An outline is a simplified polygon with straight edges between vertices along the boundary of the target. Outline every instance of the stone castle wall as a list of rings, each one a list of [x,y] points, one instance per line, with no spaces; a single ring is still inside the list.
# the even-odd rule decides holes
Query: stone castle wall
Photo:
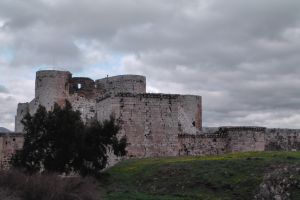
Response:
[[[126,93],[119,93],[112,97],[108,97],[99,101],[97,104],[97,119],[100,121],[107,120],[112,113],[118,120],[121,127],[121,134],[127,136],[129,144],[130,144],[127,149],[129,157],[142,157],[165,156],[173,156],[178,154],[178,134],[182,134],[188,131],[193,133],[200,132],[201,123],[199,119],[201,119],[201,98],[198,96],[188,96],[189,101],[188,101],[182,106],[184,97],[179,95],[159,94],[146,93],[142,94]],[[187,109],[187,104],[196,109]],[[184,118],[180,115],[184,114]]]
[[[195,156],[204,155],[219,155],[228,152],[228,139],[227,134],[219,133],[215,133],[211,134],[182,134],[178,135],[179,145],[179,150],[178,155],[191,155]]]
[[[266,128],[262,127],[221,127],[219,130],[228,134],[227,143],[228,146],[227,151],[230,152],[238,152],[257,151],[264,151],[266,142],[265,139]]]
[[[179,135],[180,150],[179,155],[215,155],[227,153],[241,152],[258,151],[300,151],[300,129],[268,129],[264,127],[219,127],[218,130],[212,133],[199,135],[183,134]]]
[[[219,127],[217,131],[206,133],[201,132],[196,134],[188,134],[178,130],[176,131],[177,137],[172,134],[171,139],[167,139],[171,133],[158,132],[153,135],[158,136],[159,140],[155,141],[147,135],[139,135],[137,130],[140,128],[144,133],[148,133],[152,129],[141,126],[136,126],[132,121],[129,123],[120,122],[123,127],[120,134],[125,134],[124,130],[129,130],[133,132],[132,135],[137,137],[130,137],[129,139],[130,145],[128,149],[128,157],[147,157],[170,156],[181,156],[190,155],[194,156],[213,155],[219,155],[227,153],[257,151],[300,151],[300,129],[269,129],[262,127]],[[22,147],[24,138],[22,133],[0,133],[0,169],[4,169],[8,168],[8,163],[14,152]],[[125,115],[128,117],[133,117],[128,113],[128,111],[120,109],[118,102],[123,100],[119,97],[112,98],[107,98],[101,102],[104,107],[109,106],[110,108],[97,117],[107,119],[110,115],[110,111],[114,112],[116,116],[121,115]],[[109,159],[111,163],[115,163],[119,159],[111,155]],[[144,116],[141,114],[137,123],[145,123],[147,122],[142,120]],[[132,128],[124,129],[124,126],[130,126]],[[132,100],[128,99],[124,102],[129,102]]]
[[[27,103],[18,104],[15,132],[22,132],[23,128],[21,120],[27,112],[33,114],[36,110],[39,104],[45,106],[47,110],[53,109],[54,101],[63,106],[66,99],[70,101],[74,109],[80,111],[82,118],[85,122],[96,119],[100,121],[106,120],[113,116],[118,120],[120,127],[120,136],[126,136],[129,144],[127,148],[128,153],[127,157],[146,157],[192,155],[214,155],[235,152],[277,150],[282,150],[289,151],[300,150],[300,130],[284,129],[267,129],[263,127],[225,127],[215,128],[210,130],[206,129],[202,130],[202,101],[201,96],[189,95],[167,94],[160,94],[146,93],[146,79],[144,76],[132,75],[126,75],[102,78],[95,81],[89,78],[83,77],[72,77],[72,73],[65,71],[59,71],[48,70],[36,72],[36,93],[35,97],[31,102]],[[0,154],[2,163],[6,162],[15,150],[21,147],[22,140],[22,135],[17,136],[13,135],[0,135]],[[109,161],[115,162],[117,159],[110,155]],[[13,145],[2,145],[7,143]]]
[[[265,136],[266,142],[265,150],[272,151],[299,151],[300,149],[300,129],[267,129]]]
[[[71,72],[47,70],[37,72],[36,77],[36,93],[35,97],[31,102],[23,104],[19,104],[16,119],[16,131],[22,132],[23,128],[21,120],[27,112],[33,114],[36,110],[39,104],[45,106],[47,110],[51,110],[55,102],[63,107],[65,100],[70,101],[74,109],[80,111],[84,122],[95,119],[102,121],[114,115],[119,122],[121,128],[120,133],[127,136],[129,144],[127,149],[129,157],[171,156],[177,155],[179,150],[178,139],[178,134],[196,134],[200,133],[202,126],[202,105],[201,96],[169,94],[158,94],[146,93],[146,77],[137,75],[125,75],[103,78],[95,81],[89,78],[83,77],[72,77]]]
[[[9,167],[9,162],[13,154],[18,150],[22,148],[24,140],[24,135],[21,133],[0,133],[0,169],[8,169]]]

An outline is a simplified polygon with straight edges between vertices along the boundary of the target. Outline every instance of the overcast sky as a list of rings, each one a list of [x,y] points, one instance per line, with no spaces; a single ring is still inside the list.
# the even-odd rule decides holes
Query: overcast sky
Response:
[[[0,0],[0,125],[13,130],[17,103],[31,101],[34,96],[34,82],[36,70],[52,67],[69,70],[76,76],[88,76],[95,79],[118,74],[139,74],[147,76],[147,88],[149,92],[157,92],[201,95],[203,99],[203,126],[242,125],[300,128],[300,0],[128,0],[117,1],[109,0]]]

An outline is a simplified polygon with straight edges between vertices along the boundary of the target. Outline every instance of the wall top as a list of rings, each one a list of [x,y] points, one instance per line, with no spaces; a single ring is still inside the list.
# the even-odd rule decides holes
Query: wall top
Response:
[[[146,77],[141,75],[127,74],[122,75],[110,76],[103,78],[95,80],[98,82],[102,82],[107,80],[109,81],[124,80],[141,80],[145,81],[146,79]]]
[[[7,136],[10,137],[24,137],[24,133],[16,132],[11,132],[7,133],[3,132],[0,132],[0,137],[6,136],[7,138]]]
[[[54,74],[58,73],[61,74],[59,73],[64,74],[66,73],[67,74],[71,74],[72,73],[68,71],[54,70],[40,70],[36,72],[36,75],[45,74]]]
[[[219,130],[224,131],[266,131],[266,127],[252,126],[222,126],[224,127],[219,127]]]

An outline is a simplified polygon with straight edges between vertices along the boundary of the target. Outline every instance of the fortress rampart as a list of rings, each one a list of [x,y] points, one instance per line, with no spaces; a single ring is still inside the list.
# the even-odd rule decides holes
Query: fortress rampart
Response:
[[[195,135],[187,134],[178,135],[179,142],[181,146],[179,152],[180,155],[216,155],[220,154],[237,152],[260,151],[300,151],[300,129],[276,129],[274,128],[270,129],[263,127],[219,127],[218,130],[212,133],[204,133],[199,135]]]
[[[39,104],[45,106],[47,110],[51,110],[55,102],[62,106],[66,100],[70,101],[74,109],[81,112],[82,119],[86,122],[95,119],[102,121],[113,115],[118,119],[121,127],[120,133],[127,136],[128,142],[128,157],[172,156],[178,155],[178,134],[200,134],[202,126],[202,100],[200,96],[171,94],[162,94],[146,93],[146,77],[137,75],[123,75],[103,78],[95,80],[85,77],[73,77],[71,73],[66,71],[45,70],[36,72],[36,79],[35,97],[31,102],[18,105],[15,132],[22,132],[23,128],[21,120],[27,112],[34,114]]]
[[[118,121],[121,128],[120,135],[124,135],[128,138],[127,157],[147,157],[193,155],[214,155],[232,152],[257,151],[270,151],[274,150],[291,151],[295,151],[300,150],[300,130],[294,129],[268,129],[264,127],[222,127],[202,130],[202,96],[190,95],[146,93],[146,77],[137,75],[123,75],[103,78],[95,80],[85,77],[73,77],[71,73],[67,71],[62,71],[46,70],[36,72],[35,98],[31,102],[18,104],[17,114],[15,120],[15,131],[20,133],[18,134],[0,135],[0,163],[6,163],[9,158],[15,150],[21,148],[23,140],[23,128],[21,121],[27,112],[34,114],[37,108],[40,104],[46,107],[47,110],[51,110],[55,102],[63,107],[65,100],[69,100],[75,110],[80,110],[82,119],[86,122],[96,119],[102,121],[114,115]],[[112,165],[117,159],[110,155],[110,161]]]

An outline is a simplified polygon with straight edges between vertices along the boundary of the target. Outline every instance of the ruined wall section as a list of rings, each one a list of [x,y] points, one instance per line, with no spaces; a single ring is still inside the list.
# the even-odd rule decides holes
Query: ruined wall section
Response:
[[[179,125],[181,128],[183,133],[188,134],[198,134],[202,128],[202,100],[201,96],[189,95],[182,95],[178,96],[178,111]]]
[[[265,137],[266,143],[265,150],[270,151],[300,151],[300,129],[276,129],[272,128],[274,129],[267,129],[266,132]]]
[[[23,146],[24,138],[23,134],[19,133],[0,133],[0,170],[7,169],[9,168],[9,161],[10,161],[12,156],[16,151],[21,149]]]
[[[94,119],[95,119],[96,113],[96,89],[94,80],[84,77],[74,77],[69,80],[69,95],[67,98],[71,103],[74,110],[77,110],[81,112],[81,118],[82,118],[84,122],[88,122]]]
[[[95,81],[89,78],[83,77],[74,77],[69,80],[69,94],[72,95],[76,94],[81,97],[83,97],[87,99],[90,99],[95,98],[96,88]]]
[[[21,121],[29,111],[29,103],[19,103],[17,107],[17,115],[15,117],[15,132],[22,132],[24,128],[23,123],[22,125]]]
[[[128,93],[146,93],[146,77],[138,75],[121,75],[119,76],[114,76],[96,80],[96,85],[99,96],[107,95],[107,94]]]

